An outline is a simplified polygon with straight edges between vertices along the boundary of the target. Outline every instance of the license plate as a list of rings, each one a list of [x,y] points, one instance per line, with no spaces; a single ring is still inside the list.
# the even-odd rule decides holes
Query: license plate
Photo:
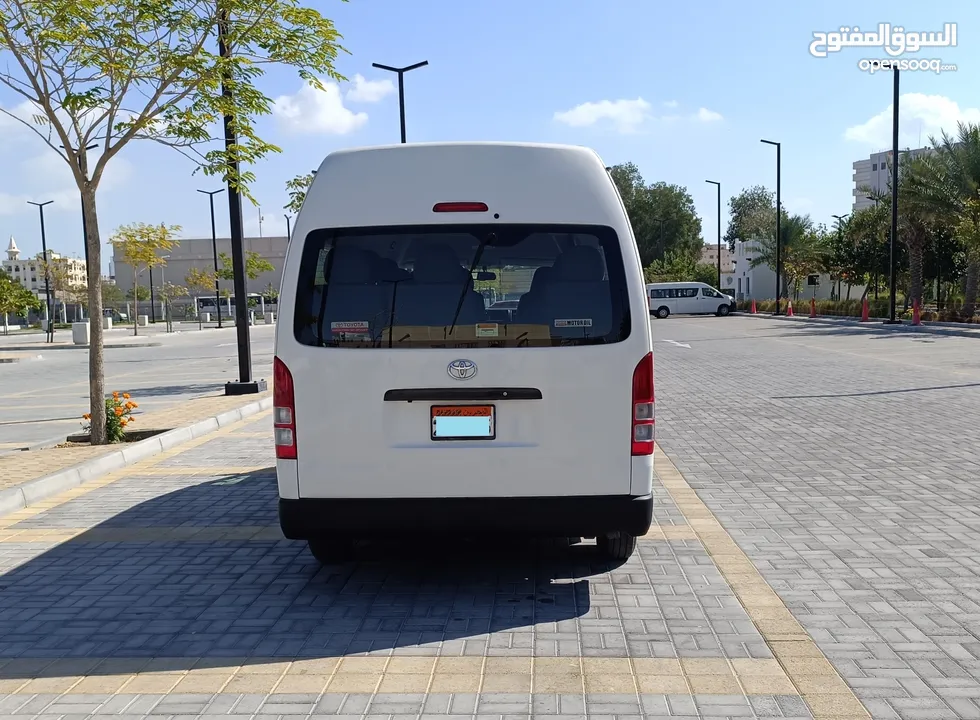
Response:
[[[491,405],[460,405],[452,406],[443,405],[431,407],[431,440],[490,440],[495,439],[495,407]]]

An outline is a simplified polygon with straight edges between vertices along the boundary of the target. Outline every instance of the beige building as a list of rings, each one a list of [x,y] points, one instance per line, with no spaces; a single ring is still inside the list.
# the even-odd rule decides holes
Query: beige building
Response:
[[[718,251],[717,244],[705,244],[702,248],[700,262],[717,267],[718,255]],[[732,272],[733,266],[734,255],[729,249],[727,244],[723,241],[721,247],[721,265],[723,274]]]
[[[165,253],[166,265],[153,269],[153,289],[159,288],[166,282],[186,287],[186,278],[192,268],[210,271],[214,270],[214,253],[212,247],[212,238],[180,238],[178,246]],[[244,238],[244,250],[254,252],[273,266],[273,271],[259,274],[255,279],[247,279],[247,293],[262,293],[270,284],[278,291],[280,287],[288,240],[285,236]],[[125,293],[133,287],[133,268],[125,262],[120,251],[114,247],[111,266],[115,282]],[[217,253],[231,257],[231,242],[229,238],[218,238],[216,242]],[[147,271],[143,270],[139,279],[140,285],[147,287],[150,279]],[[232,289],[232,281],[218,281],[222,288]],[[223,266],[219,257],[219,267]]]
[[[875,205],[874,201],[868,197],[869,193],[862,188],[869,188],[872,192],[885,193],[890,192],[891,161],[892,151],[875,152],[867,159],[857,161],[853,163],[852,212]],[[932,152],[931,148],[912,149],[900,150],[900,159],[908,156],[913,157]],[[898,169],[901,173],[901,161]]]
[[[44,254],[40,253],[33,257],[21,259],[21,253],[14,238],[11,236],[6,250],[7,258],[2,262],[3,270],[13,279],[39,296],[43,296],[45,291]],[[49,263],[62,266],[65,270],[65,285],[69,287],[80,287],[86,285],[86,266],[84,260],[74,257],[67,257],[48,249],[47,258]],[[52,281],[52,296],[56,295],[56,283]]]

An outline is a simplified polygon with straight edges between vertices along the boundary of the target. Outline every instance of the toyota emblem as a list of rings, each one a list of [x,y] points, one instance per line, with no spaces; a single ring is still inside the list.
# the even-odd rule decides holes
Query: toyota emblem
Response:
[[[448,374],[454,379],[459,380],[467,380],[476,376],[477,372],[477,366],[473,361],[465,359],[459,359],[452,362],[448,365],[447,370]]]

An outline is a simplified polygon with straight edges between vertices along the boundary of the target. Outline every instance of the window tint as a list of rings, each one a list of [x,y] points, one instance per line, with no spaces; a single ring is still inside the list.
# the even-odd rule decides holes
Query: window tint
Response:
[[[698,292],[698,288],[684,288],[678,290],[678,297],[692,298],[697,296]]]
[[[667,290],[661,289],[654,289],[650,291],[650,298],[662,299],[668,297]]]
[[[493,225],[413,226],[313,231],[305,240],[301,263],[294,328],[297,341],[310,346],[370,349],[458,347],[539,347],[613,343],[627,339],[630,329],[628,291],[618,237],[611,228],[587,226]]]
[[[719,296],[721,295],[710,288],[704,287],[702,290],[702,294],[704,297],[715,298],[721,297]]]

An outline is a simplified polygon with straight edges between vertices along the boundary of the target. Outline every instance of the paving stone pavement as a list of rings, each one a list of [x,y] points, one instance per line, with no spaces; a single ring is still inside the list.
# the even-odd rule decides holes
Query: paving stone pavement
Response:
[[[698,318],[654,323],[655,336],[690,345],[689,349],[664,342],[656,343],[659,442],[686,478],[875,718],[980,718],[980,447],[975,433],[980,424],[980,339],[916,335],[872,328],[831,328],[753,318]]]
[[[277,526],[275,480],[268,412],[0,519],[0,718],[151,717],[155,718],[402,717],[779,717],[799,718],[868,717],[861,706],[755,570],[723,543],[731,541],[666,458],[660,458],[655,524],[631,560],[617,567],[600,561],[591,543],[514,543],[500,537],[433,553],[429,546],[366,546],[356,563],[320,569],[302,543],[283,540]]]

